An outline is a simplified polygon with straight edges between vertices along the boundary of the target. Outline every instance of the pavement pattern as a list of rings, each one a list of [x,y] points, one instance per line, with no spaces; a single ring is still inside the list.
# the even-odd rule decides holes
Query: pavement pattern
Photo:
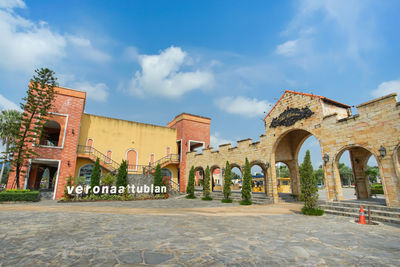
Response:
[[[178,266],[333,266],[344,265],[369,266],[400,266],[400,227],[392,225],[360,225],[350,222],[350,218],[328,215],[320,217],[305,216],[299,213],[301,205],[296,203],[286,203],[274,205],[266,205],[240,206],[236,203],[226,204],[216,201],[190,200],[182,198],[176,199],[121,202],[71,203],[58,203],[54,201],[42,201],[38,203],[0,204],[0,266],[139,266],[143,265]]]

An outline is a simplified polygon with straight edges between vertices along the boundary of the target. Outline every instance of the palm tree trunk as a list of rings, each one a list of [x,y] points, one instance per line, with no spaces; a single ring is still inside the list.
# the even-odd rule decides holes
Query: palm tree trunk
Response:
[[[5,164],[7,163],[8,159],[9,150],[9,146],[8,137],[6,140],[6,148],[5,155],[6,155],[3,161],[0,174],[0,183],[1,183],[3,176],[5,168]]]

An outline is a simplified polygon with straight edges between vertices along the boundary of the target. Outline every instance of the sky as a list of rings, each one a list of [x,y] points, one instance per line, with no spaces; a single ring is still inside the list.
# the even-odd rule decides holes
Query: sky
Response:
[[[55,71],[60,86],[87,91],[87,100],[85,112],[89,113],[160,125],[165,125],[181,111],[211,117],[211,146],[215,146],[251,137],[256,142],[265,131],[262,119],[286,89],[321,95],[352,106],[389,93],[400,93],[400,16],[400,0],[373,1],[368,0],[240,1],[118,1],[88,0],[84,1],[0,0],[0,109],[17,108],[27,89],[28,83],[36,68],[47,67]],[[322,162],[318,140],[310,138],[302,147],[299,158],[303,157],[305,149],[310,149],[314,168]]]

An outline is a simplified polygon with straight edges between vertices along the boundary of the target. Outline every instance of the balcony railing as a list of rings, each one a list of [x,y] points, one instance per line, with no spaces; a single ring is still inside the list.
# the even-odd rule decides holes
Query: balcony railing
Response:
[[[90,146],[86,146],[78,145],[78,148],[77,153],[81,155],[86,155],[94,161],[95,161],[98,157],[101,162],[102,165],[109,169],[113,171],[117,170],[119,168],[120,164],[114,161],[110,158],[96,149]]]

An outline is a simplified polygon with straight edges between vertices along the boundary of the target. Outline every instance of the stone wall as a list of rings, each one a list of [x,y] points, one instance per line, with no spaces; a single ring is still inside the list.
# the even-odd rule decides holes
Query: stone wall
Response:
[[[359,148],[363,148],[376,158],[380,171],[383,183],[387,205],[392,206],[400,206],[400,184],[398,154],[400,139],[400,104],[396,102],[396,95],[393,94],[361,104],[357,106],[359,114],[352,116],[349,106],[318,96],[294,92],[286,91],[264,120],[266,128],[265,135],[261,135],[259,141],[254,142],[250,139],[238,141],[238,147],[231,147],[231,144],[221,145],[217,151],[212,148],[203,150],[203,154],[187,153],[186,173],[188,174],[191,166],[198,167],[217,166],[222,169],[227,161],[236,165],[243,166],[246,156],[252,164],[257,163],[266,169],[266,193],[278,201],[277,184],[275,162],[283,162],[288,165],[291,173],[294,193],[299,193],[300,189],[298,163],[298,153],[303,143],[309,136],[314,135],[321,145],[321,162],[323,154],[330,159],[324,164],[325,182],[327,186],[327,200],[342,200],[341,184],[337,162],[344,151]],[[275,128],[269,128],[272,121],[288,108],[302,108],[307,107],[314,113],[311,117],[299,120],[290,126],[279,126]],[[363,165],[357,164],[352,167],[359,178]],[[382,145],[386,150],[386,155],[381,158],[379,150]],[[329,103],[329,114],[324,107],[325,103]],[[349,115],[343,119],[344,114]],[[332,113],[336,108],[337,112]]]

